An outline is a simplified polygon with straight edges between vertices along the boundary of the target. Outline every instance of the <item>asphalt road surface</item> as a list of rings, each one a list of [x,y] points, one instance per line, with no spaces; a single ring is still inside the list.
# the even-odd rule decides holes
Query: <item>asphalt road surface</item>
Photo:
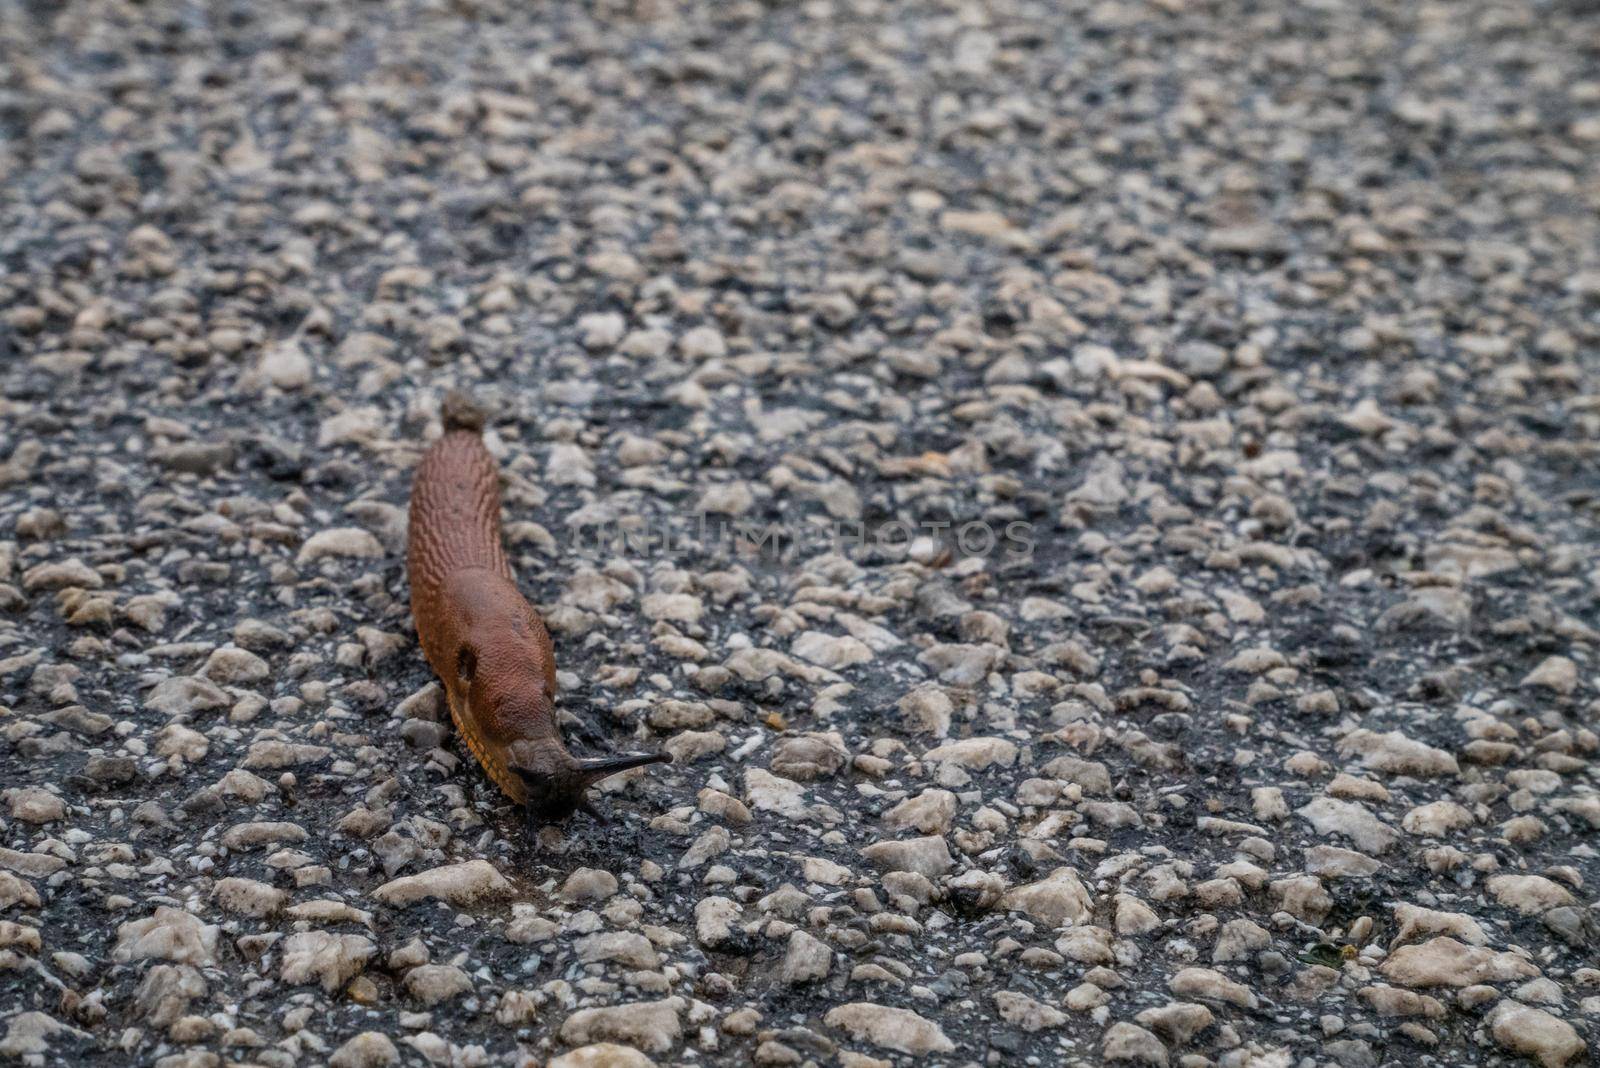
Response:
[[[908,1065],[1426,1066],[1594,1063],[1600,1010],[1600,20],[1591,3],[1128,0],[949,2],[168,2],[0,1],[0,1065],[379,1066]],[[614,780],[595,799],[611,821],[529,827],[457,740],[411,623],[403,550],[410,476],[452,387],[490,408],[508,555],[554,635],[567,740],[583,756],[665,747],[677,760]]]

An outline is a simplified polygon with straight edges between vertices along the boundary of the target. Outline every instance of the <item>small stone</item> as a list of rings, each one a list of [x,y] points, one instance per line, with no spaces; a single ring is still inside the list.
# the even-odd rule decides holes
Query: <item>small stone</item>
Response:
[[[1388,610],[1378,619],[1377,626],[1383,630],[1409,630],[1435,628],[1460,631],[1470,623],[1472,612],[1472,597],[1463,590],[1442,586],[1430,586],[1412,591],[1406,599]]]
[[[8,804],[11,817],[20,822],[38,825],[47,824],[64,819],[67,814],[66,804],[61,798],[44,789],[36,787],[6,789],[2,795]]]
[[[1196,1035],[1211,1026],[1215,1018],[1210,1009],[1203,1005],[1185,1002],[1174,1002],[1167,1005],[1142,1011],[1134,1018],[1138,1023],[1165,1037],[1175,1045],[1185,1045]]]
[[[818,733],[814,732],[782,740],[775,752],[770,765],[773,773],[792,780],[806,782],[833,776],[847,764],[849,755],[842,736],[838,732]]]
[[[953,644],[936,644],[918,656],[918,662],[936,672],[941,682],[957,687],[971,687],[979,685],[997,665],[1005,652],[995,645]]]
[[[891,808],[883,817],[884,825],[895,830],[916,830],[928,835],[942,835],[948,832],[954,819],[958,805],[956,795],[948,790],[930,789]]]
[[[1448,936],[1439,936],[1419,945],[1407,945],[1394,950],[1379,968],[1380,972],[1392,981],[1408,987],[1454,986],[1459,987],[1531,977],[1538,973],[1532,963],[1510,952],[1495,952],[1485,948],[1468,946]]]
[[[1061,867],[1054,870],[1046,879],[1014,888],[1001,898],[1000,907],[1010,910],[1020,911],[1053,929],[1069,922],[1076,924],[1088,923],[1092,914],[1093,899],[1076,872],[1068,867]]]
[[[234,825],[224,832],[219,841],[227,849],[239,852],[285,843],[295,844],[306,841],[308,834],[304,828],[295,823],[271,821],[260,821]]]
[[[225,686],[261,681],[269,677],[271,672],[267,662],[255,654],[235,646],[222,646],[212,652],[199,673],[201,677]]]
[[[1375,874],[1381,867],[1380,863],[1362,853],[1338,847],[1318,845],[1305,850],[1305,870],[1308,874],[1322,877],[1365,878]]]
[[[525,945],[549,941],[560,933],[561,927],[553,921],[538,915],[537,911],[531,904],[519,902],[513,906],[513,918],[506,926],[504,934],[507,941],[514,944]]]
[[[1073,1012],[1082,1013],[1091,1012],[1109,1003],[1110,995],[1102,988],[1094,983],[1085,981],[1069,990],[1064,1000],[1066,1007]]]
[[[1447,575],[1452,575],[1476,580],[1519,570],[1521,565],[1516,554],[1505,548],[1449,542],[1440,542],[1428,546],[1425,555],[1425,562],[1428,570]],[[1446,587],[1424,587],[1438,589]]]
[[[292,743],[275,739],[265,739],[251,744],[240,766],[245,769],[279,769],[320,762],[328,758],[332,751],[329,747],[298,743]]]
[[[1191,967],[1182,969],[1169,980],[1169,990],[1180,996],[1229,1003],[1241,1008],[1254,1009],[1257,1005],[1256,996],[1249,988],[1229,979],[1220,972],[1212,969]]]
[[[1445,1006],[1435,998],[1394,987],[1366,986],[1357,991],[1358,996],[1377,1013],[1382,1016],[1407,1016],[1422,1015],[1434,1019],[1442,1018],[1446,1011]]]
[[[1055,950],[1068,960],[1087,965],[1110,965],[1115,963],[1112,932],[1108,929],[1089,925],[1069,926],[1054,943]]]
[[[1446,934],[1470,945],[1481,946],[1488,944],[1488,936],[1479,923],[1469,915],[1429,909],[1401,902],[1393,907],[1393,915],[1397,929],[1390,946],[1396,946],[1422,935]]]
[[[710,515],[744,515],[754,506],[755,497],[748,485],[742,481],[734,481],[710,486],[704,491],[697,505],[697,511]]]
[[[728,898],[714,895],[703,899],[695,905],[696,938],[701,945],[712,948],[728,943],[736,937],[735,926],[742,912],[738,903]]]
[[[933,686],[922,686],[910,692],[900,699],[897,707],[912,729],[925,731],[941,738],[948,734],[954,709],[953,702],[941,687]]]
[[[678,345],[679,351],[688,359],[695,362],[721,358],[727,354],[726,342],[721,332],[709,325],[701,325],[688,330],[679,338]]]
[[[258,368],[263,378],[272,385],[285,390],[299,390],[310,384],[313,376],[313,365],[297,340],[289,339],[267,349],[260,361]]]
[[[580,938],[574,946],[579,960],[588,963],[614,962],[632,968],[653,970],[661,966],[658,954],[648,938],[635,932],[602,932]]]
[[[0,870],[0,912],[19,904],[27,908],[37,908],[41,906],[42,899],[33,884],[7,871]]]
[[[1337,834],[1350,838],[1363,852],[1381,854],[1391,848],[1399,838],[1399,834],[1357,802],[1339,800],[1327,797],[1317,797],[1296,811],[1317,833],[1326,836]]]
[[[1159,916],[1146,904],[1134,896],[1127,894],[1119,894],[1115,900],[1115,922],[1117,933],[1127,936],[1146,934],[1158,928],[1161,922]]]
[[[161,905],[149,918],[122,923],[117,930],[117,942],[112,955],[114,960],[126,962],[148,959],[158,959],[204,967],[213,964],[219,930],[217,926],[204,924],[199,918],[185,911]]]
[[[615,876],[603,870],[588,868],[578,868],[570,874],[559,890],[559,896],[564,900],[577,903],[600,900],[611,897],[618,891],[618,882]]]
[[[1540,688],[1549,690],[1561,696],[1569,696],[1575,692],[1578,681],[1577,665],[1569,658],[1562,656],[1550,656],[1543,661],[1520,682],[1524,688]]]
[[[1018,753],[1017,745],[1005,739],[989,737],[979,737],[950,742],[928,751],[923,756],[924,761],[931,763],[949,762],[973,770],[982,770],[992,766],[1010,767],[1015,763]]]
[[[1502,874],[1490,878],[1486,885],[1489,892],[1500,904],[1512,908],[1525,915],[1537,915],[1554,907],[1574,904],[1574,898],[1565,888],[1549,879],[1535,875]]]
[[[0,1043],[0,1054],[8,1058],[16,1058],[30,1064],[44,1064],[43,1056],[50,1051],[50,1039],[63,1035],[82,1040],[91,1038],[89,1034],[60,1022],[43,1012],[28,1011],[19,1013],[8,1020],[6,1036]]]
[[[395,907],[405,907],[427,899],[443,901],[459,906],[470,904],[483,899],[509,896],[513,886],[486,860],[475,860],[434,868],[415,875],[398,878],[380,886],[372,894],[377,900]]]
[[[1313,876],[1304,875],[1273,881],[1271,889],[1281,909],[1293,916],[1310,924],[1320,924],[1334,905],[1333,899],[1327,894],[1320,880]]]
[[[1288,239],[1284,232],[1268,222],[1242,224],[1210,230],[1206,240],[1207,247],[1216,252],[1239,254],[1280,254],[1288,251],[1289,245]]]
[[[1212,377],[1219,374],[1226,369],[1229,357],[1227,351],[1218,346],[1204,341],[1190,341],[1180,345],[1174,350],[1171,363],[1186,374],[1195,377]]]
[[[145,707],[169,716],[193,716],[199,713],[230,706],[232,701],[227,694],[211,681],[197,676],[175,676],[163,680],[155,686],[145,700]]]
[[[568,1016],[560,1028],[560,1038],[571,1045],[586,1045],[598,1042],[618,1042],[633,1046],[648,1053],[665,1053],[680,1041],[682,1027],[679,1016],[683,1007],[682,999],[673,997],[658,1001],[616,1005],[610,1007],[582,1009]]]
[[[810,815],[811,809],[805,802],[805,788],[796,782],[776,776],[763,769],[752,768],[745,772],[745,800],[753,810],[772,812],[790,819],[804,819]]]
[[[1011,221],[998,212],[978,210],[945,210],[940,217],[940,225],[945,231],[990,239],[1021,250],[1032,246],[1024,232],[1018,230]],[[969,35],[962,39],[962,44],[958,51],[957,62],[965,69],[977,73],[987,69],[987,60],[974,58],[992,51],[993,45],[992,39],[982,46],[974,43],[984,41],[987,35]]]
[[[352,1037],[340,1046],[329,1059],[330,1068],[387,1068],[399,1062],[399,1054],[392,1041],[383,1033],[375,1031],[364,1031]]]
[[[55,591],[75,587],[82,589],[99,589],[105,584],[102,576],[76,556],[60,562],[39,564],[24,572],[22,578],[22,585],[25,592]]]
[[[1401,827],[1406,833],[1426,837],[1443,837],[1450,832],[1472,826],[1476,822],[1470,810],[1455,802],[1446,799],[1415,807],[1406,813],[1401,822]]]
[[[578,1048],[550,1059],[546,1068],[655,1068],[656,1062],[632,1047],[610,1043],[597,1043]]]
[[[1489,1014],[1488,1023],[1495,1041],[1506,1049],[1537,1059],[1544,1068],[1561,1068],[1574,1058],[1584,1054],[1586,1044],[1570,1024],[1546,1011],[1505,999]]]
[[[1405,774],[1425,777],[1458,774],[1459,768],[1454,757],[1444,751],[1414,740],[1397,730],[1382,734],[1359,728],[1346,735],[1339,743],[1339,751],[1345,755],[1355,754],[1361,756],[1364,766],[1395,774]]]
[[[1219,963],[1249,959],[1271,944],[1271,936],[1264,928],[1250,920],[1242,918],[1226,922],[1213,950],[1212,961]]]
[[[1168,1064],[1167,1051],[1158,1037],[1143,1028],[1127,1022],[1119,1022],[1111,1026],[1105,1033],[1102,1044],[1102,1055],[1107,1062],[1130,1062],[1163,1066]]]
[[[1061,1011],[1039,1002],[1023,994],[1009,991],[1001,991],[993,994],[997,1011],[1003,1020],[1030,1033],[1061,1026],[1066,1023],[1068,1016]]]
[[[793,985],[815,981],[826,977],[831,967],[832,953],[827,944],[803,931],[797,930],[790,933],[786,954],[778,973],[780,981],[786,984]]]
[[[267,884],[244,878],[235,877],[219,880],[212,891],[212,898],[225,910],[234,914],[258,918],[263,918],[280,912],[288,900],[288,894]]]
[[[857,665],[871,662],[875,658],[871,648],[857,638],[849,636],[833,636],[814,631],[807,631],[797,637],[791,647],[793,654],[801,659],[830,670],[840,670]]]
[[[1585,910],[1571,906],[1559,906],[1543,914],[1540,921],[1550,930],[1573,947],[1581,948],[1600,935],[1600,924],[1593,920]]]
[[[296,558],[296,563],[302,566],[324,559],[376,559],[384,556],[384,549],[376,537],[368,531],[358,528],[336,528],[317,532],[304,542]]]
[[[728,850],[731,844],[731,836],[724,827],[714,826],[702,834],[679,859],[678,868],[688,870],[701,866],[712,858],[720,855]]]
[[[646,618],[652,620],[665,620],[678,623],[691,624],[697,623],[703,614],[704,606],[700,598],[685,593],[657,593],[646,596],[641,603],[641,611]]]
[[[627,328],[626,320],[621,314],[613,311],[590,314],[582,317],[578,322],[577,327],[581,343],[590,351],[599,351],[613,347],[622,340]]]
[[[158,756],[175,757],[187,762],[195,762],[204,758],[210,750],[210,744],[205,735],[174,721],[157,732],[155,750]],[[250,773],[241,771],[238,774],[248,775]]]
[[[1396,424],[1395,420],[1383,412],[1375,399],[1368,397],[1362,399],[1346,413],[1340,416],[1338,420],[1341,425],[1359,434],[1367,436],[1379,436],[1393,430]]]
[[[327,993],[332,994],[363,969],[376,951],[374,944],[366,938],[358,935],[341,935],[318,930],[292,933],[284,940],[280,976],[283,982],[294,985],[319,981]]]
[[[546,462],[544,478],[547,484],[558,486],[571,486],[590,487],[595,485],[597,480],[593,468],[593,462],[587,451],[577,444],[569,443],[558,443],[552,445]]]
[[[425,964],[413,968],[406,973],[404,980],[405,990],[428,1007],[473,991],[473,985],[469,976],[459,968],[449,964]]]
[[[852,1002],[830,1009],[824,1018],[825,1025],[843,1030],[856,1040],[910,1055],[952,1052],[956,1047],[936,1024],[909,1010],[867,1002]]]
[[[913,872],[931,879],[936,878],[949,872],[955,863],[944,838],[936,834],[907,840],[878,842],[864,848],[860,851],[864,858],[883,871]]]

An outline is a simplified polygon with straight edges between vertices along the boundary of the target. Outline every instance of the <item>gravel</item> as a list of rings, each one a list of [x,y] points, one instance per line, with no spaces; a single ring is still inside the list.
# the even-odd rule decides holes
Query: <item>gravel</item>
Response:
[[[969,1065],[1569,1065],[1595,1060],[1600,1018],[1600,24],[1577,2],[1222,4],[1188,0],[954,3],[371,2],[0,4],[0,1064],[317,1066]],[[403,562],[409,477],[452,387],[481,399],[503,473],[507,553],[555,637],[567,738],[581,755],[665,747],[676,762],[613,779],[596,801],[612,820],[530,828],[460,745],[414,639]]]

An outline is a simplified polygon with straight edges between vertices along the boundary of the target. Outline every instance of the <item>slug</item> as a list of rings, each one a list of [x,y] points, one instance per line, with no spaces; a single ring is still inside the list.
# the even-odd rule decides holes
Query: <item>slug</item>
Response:
[[[425,658],[443,683],[453,723],[488,776],[535,819],[558,820],[581,809],[602,820],[585,795],[590,786],[621,771],[672,759],[665,753],[579,760],[570,754],[561,737],[554,702],[558,688],[552,643],[541,618],[519,591],[504,553],[499,530],[500,496],[497,466],[482,441],[484,413],[465,397],[452,392],[442,404],[443,434],[426,452],[415,474],[410,501],[407,564],[414,622]]]

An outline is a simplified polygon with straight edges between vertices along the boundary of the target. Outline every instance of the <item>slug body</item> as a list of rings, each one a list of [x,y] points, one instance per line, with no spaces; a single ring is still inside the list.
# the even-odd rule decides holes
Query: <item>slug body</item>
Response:
[[[454,394],[443,405],[445,433],[427,450],[415,475],[410,504],[408,558],[412,613],[424,655],[443,683],[453,723],[484,770],[506,794],[537,817],[559,820],[580,807],[594,813],[585,796],[588,786],[618,772],[671,758],[663,754],[578,761],[562,742],[554,702],[557,686],[553,648],[545,625],[517,587],[501,544],[498,467],[482,442],[482,413]]]

